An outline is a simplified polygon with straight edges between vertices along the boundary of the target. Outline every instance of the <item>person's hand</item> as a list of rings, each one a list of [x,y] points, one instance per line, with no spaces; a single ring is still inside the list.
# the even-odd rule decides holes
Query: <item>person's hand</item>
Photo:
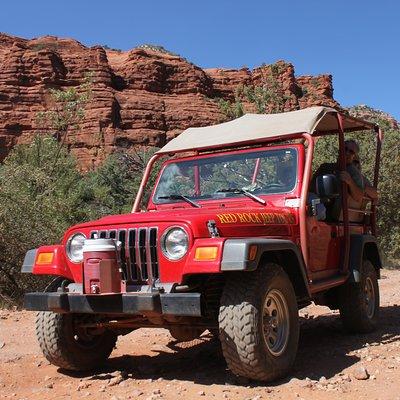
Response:
[[[352,179],[350,175],[347,171],[341,171],[340,170],[339,175],[340,180],[344,182],[349,185],[351,184]]]

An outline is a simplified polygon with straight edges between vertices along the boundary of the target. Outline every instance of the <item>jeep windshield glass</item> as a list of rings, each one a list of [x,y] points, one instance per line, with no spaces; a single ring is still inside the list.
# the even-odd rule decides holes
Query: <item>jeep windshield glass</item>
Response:
[[[250,193],[256,196],[285,193],[291,192],[295,188],[297,179],[297,148],[288,148],[236,153],[235,154],[213,155],[168,163],[163,170],[153,198],[154,204],[162,204],[180,201],[179,196],[183,196],[191,201],[241,197],[249,195],[244,192]]]

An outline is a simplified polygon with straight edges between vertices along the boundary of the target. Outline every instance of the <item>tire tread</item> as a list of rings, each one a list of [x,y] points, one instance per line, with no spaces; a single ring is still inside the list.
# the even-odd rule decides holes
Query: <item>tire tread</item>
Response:
[[[266,369],[264,360],[259,350],[259,341],[264,339],[258,335],[259,325],[257,305],[257,297],[259,293],[260,283],[272,280],[276,275],[285,276],[289,283],[290,281],[283,269],[277,264],[270,263],[250,273],[246,272],[232,274],[227,281],[221,300],[221,304],[219,316],[220,337],[223,353],[229,368],[234,374],[261,381],[270,381],[283,376],[288,372],[288,367],[280,368],[276,365],[272,368]],[[293,288],[290,284],[295,298]]]
[[[67,337],[68,333],[68,329],[67,324],[71,323],[73,314],[60,314],[44,311],[46,312],[38,312],[36,318],[36,335],[41,349],[45,357],[50,363],[63,369],[79,371],[91,369],[95,367],[108,358],[116,344],[117,336],[111,332],[107,331],[103,333],[103,338],[97,347],[84,352],[77,346],[71,345]]]

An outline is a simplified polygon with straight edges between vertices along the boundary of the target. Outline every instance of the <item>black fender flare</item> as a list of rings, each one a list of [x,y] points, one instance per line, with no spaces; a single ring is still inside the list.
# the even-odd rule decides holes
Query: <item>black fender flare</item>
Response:
[[[360,273],[364,257],[368,258],[373,264],[377,272],[378,280],[380,277],[380,270],[382,267],[382,263],[376,237],[371,235],[361,234],[351,234],[350,237],[350,246],[349,269],[350,274],[349,278],[349,282],[360,282]]]
[[[290,259],[287,264],[282,266],[288,274],[292,281],[295,279],[294,285],[297,293],[301,293],[301,297],[310,297],[309,282],[303,258],[299,248],[296,244],[289,240],[281,239],[249,238],[242,238],[238,239],[227,239],[224,244],[221,265],[221,272],[236,271],[253,271],[257,269],[262,259],[266,253],[284,253],[290,255]],[[257,251],[254,259],[249,260],[250,248],[257,245]]]

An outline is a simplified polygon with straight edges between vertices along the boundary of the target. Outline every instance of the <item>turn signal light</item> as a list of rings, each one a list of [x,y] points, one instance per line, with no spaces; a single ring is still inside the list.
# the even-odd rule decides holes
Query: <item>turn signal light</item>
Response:
[[[48,252],[50,253],[41,253],[37,256],[36,263],[37,265],[41,265],[50,264],[53,262],[53,258],[54,256],[53,252]]]
[[[212,261],[216,260],[218,252],[218,247],[214,246],[210,246],[212,247],[200,247],[196,248],[195,255],[195,260],[200,261]]]

